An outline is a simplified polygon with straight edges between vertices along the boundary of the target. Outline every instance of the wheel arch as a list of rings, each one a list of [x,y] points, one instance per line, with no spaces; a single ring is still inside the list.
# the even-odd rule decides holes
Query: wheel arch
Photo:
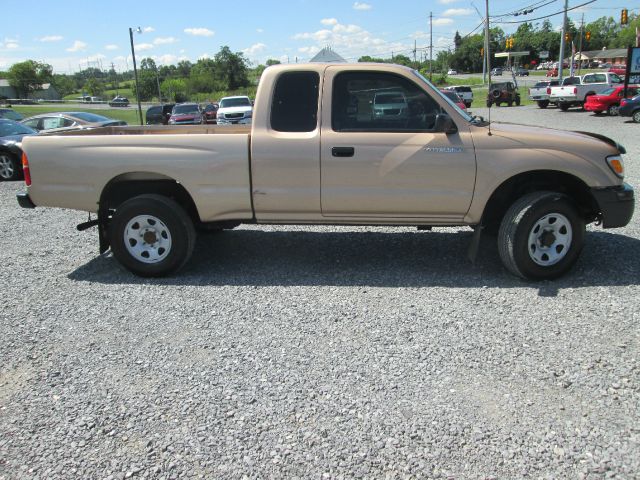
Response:
[[[172,199],[182,206],[195,224],[200,223],[200,216],[196,205],[193,199],[186,189],[176,180],[168,176],[152,172],[133,172],[119,175],[107,182],[100,195],[98,212],[100,253],[104,252],[110,247],[108,231],[110,218],[119,205],[128,200],[139,195],[148,194],[157,194]]]
[[[506,179],[494,190],[486,204],[482,216],[482,224],[490,228],[497,226],[513,202],[524,195],[537,191],[553,191],[567,195],[572,200],[587,223],[596,220],[598,215],[598,206],[590,191],[590,189],[584,181],[577,177],[568,173],[554,170],[536,170],[521,173]]]

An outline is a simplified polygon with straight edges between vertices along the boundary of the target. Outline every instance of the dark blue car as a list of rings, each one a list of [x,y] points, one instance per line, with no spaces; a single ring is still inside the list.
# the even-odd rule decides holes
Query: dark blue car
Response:
[[[622,99],[620,103],[619,112],[619,116],[625,116],[632,117],[633,121],[640,124],[640,94],[630,99]]]
[[[22,153],[21,146],[21,142],[24,136],[37,134],[38,132],[26,126],[11,120],[0,118],[0,180],[19,180],[22,176],[22,170],[21,159]]]

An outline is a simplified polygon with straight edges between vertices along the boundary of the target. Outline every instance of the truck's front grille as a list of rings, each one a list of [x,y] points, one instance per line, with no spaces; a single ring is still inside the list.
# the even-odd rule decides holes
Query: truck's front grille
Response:
[[[226,115],[225,113],[225,118],[230,119],[236,119],[241,118],[245,115],[242,113],[227,113]]]

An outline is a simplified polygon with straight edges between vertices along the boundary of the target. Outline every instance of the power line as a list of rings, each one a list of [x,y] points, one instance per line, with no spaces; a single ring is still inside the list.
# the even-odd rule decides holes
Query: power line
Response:
[[[518,21],[506,21],[492,22],[495,24],[514,24],[529,23],[533,21],[547,18],[552,17],[556,15],[562,14],[566,11],[564,10],[548,15],[530,19]],[[589,4],[593,3],[598,0],[591,0],[585,3],[566,9],[567,12],[574,10]]]

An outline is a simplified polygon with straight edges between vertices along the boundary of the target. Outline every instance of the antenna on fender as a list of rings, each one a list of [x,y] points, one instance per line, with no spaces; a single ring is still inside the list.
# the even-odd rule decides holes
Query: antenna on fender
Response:
[[[485,0],[486,15],[485,18],[485,48],[484,48],[486,56],[485,60],[486,64],[486,70],[488,73],[487,98],[489,98],[491,85],[491,74],[490,51],[490,43],[489,12],[489,5],[488,0]],[[491,106],[493,102],[487,102],[489,107],[488,118],[488,135],[491,136]]]

